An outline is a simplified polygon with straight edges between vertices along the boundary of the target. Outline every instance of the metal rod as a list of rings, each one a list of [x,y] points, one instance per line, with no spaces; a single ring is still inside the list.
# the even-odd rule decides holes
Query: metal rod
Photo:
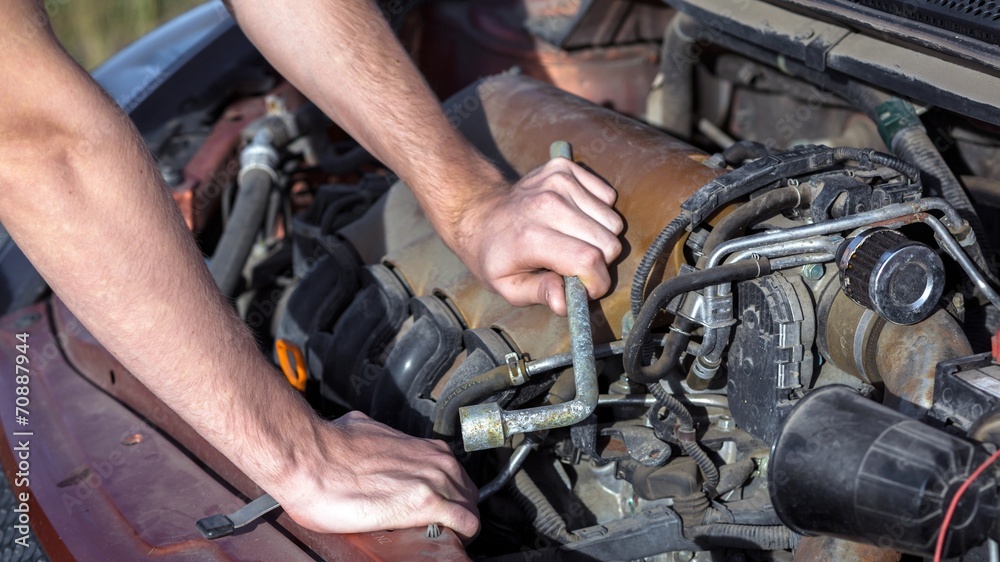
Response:
[[[870,224],[930,210],[937,210],[944,213],[946,221],[956,228],[963,225],[955,210],[942,198],[926,198],[911,202],[888,205],[879,209],[822,222],[786,229],[776,230],[748,236],[728,241],[719,245],[708,258],[706,268],[719,266],[727,255],[744,250],[751,250],[769,245],[856,229]]]
[[[1000,308],[1000,297],[969,257],[965,253],[944,224],[936,218],[930,215],[925,215],[922,221],[933,229],[942,248],[957,262],[994,306]]]
[[[527,362],[525,366],[526,373],[531,377],[559,368],[565,367],[572,364],[572,352],[566,352]],[[624,351],[624,340],[616,340],[611,342],[594,346],[594,356],[599,359],[615,355],[621,355]],[[661,346],[665,344],[666,334],[661,334],[656,343]]]
[[[598,397],[598,406],[602,407],[615,406],[637,406],[652,407],[657,403],[656,398],[651,394],[633,394],[625,395],[603,394]],[[728,396],[720,394],[695,394],[674,395],[677,399],[690,405],[702,407],[715,407],[729,410]]]

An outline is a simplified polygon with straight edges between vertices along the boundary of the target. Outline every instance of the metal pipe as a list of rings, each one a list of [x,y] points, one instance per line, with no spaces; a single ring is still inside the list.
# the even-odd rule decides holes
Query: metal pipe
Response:
[[[565,277],[565,288],[576,394],[573,400],[560,404],[543,406],[521,410],[505,411],[496,403],[486,403],[459,409],[464,446],[468,452],[503,446],[507,438],[515,434],[571,426],[584,420],[595,410],[598,399],[597,377],[587,291],[578,277]]]
[[[553,355],[525,363],[525,370],[529,377],[533,377],[555,369],[565,367],[572,364],[572,352],[567,352]],[[620,355],[624,352],[625,340],[616,340],[611,342],[594,346],[594,354],[595,358],[599,359],[615,355]],[[662,334],[656,344],[663,347],[667,334]]]
[[[995,291],[986,278],[962,249],[949,230],[940,220],[930,215],[926,215],[922,219],[924,223],[931,227],[934,231],[939,244],[962,268],[969,276],[990,302],[996,307],[1000,308],[1000,295]]]
[[[709,256],[706,268],[715,267],[722,263],[725,256],[743,250],[751,250],[763,246],[846,231],[901,217],[931,210],[936,210],[944,213],[945,222],[953,228],[960,228],[963,222],[953,207],[942,198],[925,198],[916,201],[889,205],[878,209],[827,221],[786,229],[776,230],[748,236],[722,243]]]
[[[632,394],[626,395],[600,394],[598,400],[598,406],[636,406],[651,407],[657,403],[655,396],[648,394]],[[728,396],[720,394],[695,394],[674,395],[683,403],[699,407],[713,407],[729,410]]]
[[[526,441],[517,447],[504,467],[496,477],[480,489],[477,503],[481,503],[504,487],[510,480],[523,464],[529,453],[538,446],[538,442]]]
[[[938,310],[935,314],[917,324],[904,326],[887,322],[882,328],[875,347],[875,362],[878,373],[885,385],[883,404],[912,417],[922,416],[933,405],[934,385],[937,365],[943,361],[972,355],[972,348],[962,330],[961,325],[944,310]]]

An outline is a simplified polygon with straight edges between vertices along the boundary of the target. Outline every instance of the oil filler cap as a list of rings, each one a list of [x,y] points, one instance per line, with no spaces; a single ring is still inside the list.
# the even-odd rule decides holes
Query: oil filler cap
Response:
[[[887,229],[873,229],[856,236],[845,245],[838,261],[841,285],[844,293],[861,306],[873,310],[886,320],[901,325],[913,324],[926,318],[934,309],[943,291],[945,276],[944,266],[938,254],[927,245],[911,240],[898,231]]]

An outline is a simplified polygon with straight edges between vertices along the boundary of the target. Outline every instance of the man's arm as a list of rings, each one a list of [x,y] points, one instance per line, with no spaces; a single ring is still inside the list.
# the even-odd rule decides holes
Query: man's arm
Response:
[[[128,118],[61,48],[50,31],[41,1],[0,0],[0,133],[0,220],[49,284],[101,343],[148,387],[278,501],[297,522],[320,532],[351,532],[442,523],[467,538],[477,532],[476,489],[443,443],[408,437],[354,412],[330,424],[319,419],[260,353],[252,337],[215,286],[147,150]]]
[[[607,266],[619,255],[622,220],[611,207],[617,194],[598,177],[564,159],[556,159],[510,187],[492,165],[467,143],[445,118],[437,101],[372,0],[299,0],[277,4],[253,0],[230,0],[239,24],[270,62],[304,94],[410,185],[436,230],[474,274],[516,306],[546,302],[558,314],[566,314],[561,275],[578,275],[593,299],[605,294],[611,285]]]

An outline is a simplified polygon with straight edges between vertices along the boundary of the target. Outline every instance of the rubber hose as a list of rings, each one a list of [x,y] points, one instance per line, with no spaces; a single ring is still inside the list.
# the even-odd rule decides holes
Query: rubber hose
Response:
[[[709,256],[720,244],[742,234],[751,225],[771,217],[784,210],[798,205],[801,200],[801,196],[796,187],[784,187],[770,191],[759,197],[751,199],[721,220],[711,232],[704,245],[702,252],[705,256]]]
[[[518,504],[531,519],[533,528],[540,534],[560,544],[564,544],[580,540],[576,536],[568,532],[566,523],[530,477],[525,471],[521,470],[517,472],[508,484],[508,489]]]
[[[790,550],[797,547],[800,537],[785,526],[779,525],[712,524],[687,528],[685,533],[687,537],[697,542],[699,546],[706,549],[713,548],[738,548],[759,549],[767,551],[774,550]]]
[[[642,350],[650,336],[650,331],[655,320],[659,316],[661,307],[680,294],[704,288],[708,286],[742,281],[770,274],[770,263],[765,257],[757,260],[745,260],[674,277],[657,286],[650,295],[649,299],[643,304],[625,341],[623,360],[625,370],[630,379],[645,384],[658,381],[661,374],[670,371],[671,364],[664,370],[664,362],[673,360],[664,353],[652,366],[641,366]]]
[[[846,93],[848,100],[856,105],[870,117],[879,127],[880,133],[892,138],[886,139],[891,151],[897,156],[914,164],[923,172],[924,184],[932,194],[940,193],[972,227],[980,246],[980,250],[988,259],[993,256],[986,232],[971,200],[937,149],[909,102],[854,81],[847,84]],[[890,132],[886,130],[893,126],[883,118],[883,113],[891,113],[885,110],[886,104],[896,104],[902,111],[891,112],[894,117],[899,113],[911,116],[908,125]],[[987,271],[993,272],[992,267],[987,267]]]
[[[664,35],[661,51],[659,74],[657,84],[660,95],[658,106],[651,109],[660,111],[659,123],[654,123],[674,136],[684,139],[690,139],[692,134],[694,109],[694,67],[697,57],[691,56],[690,51],[695,39],[690,31],[699,29],[697,23],[689,16],[678,12],[671,20]]]
[[[508,365],[503,365],[476,376],[460,384],[440,400],[435,410],[435,419],[433,430],[438,436],[449,438],[455,435],[459,408],[477,403],[495,394],[511,387],[511,383]]]
[[[634,317],[638,317],[640,309],[643,303],[643,294],[647,280],[654,265],[667,246],[675,242],[675,238],[690,224],[690,217],[682,214],[671,221],[659,234],[647,250],[636,270],[630,293],[631,310]]]
[[[209,269],[221,292],[229,297],[235,296],[243,270],[258,232],[262,226],[267,208],[273,180],[271,175],[261,169],[250,169],[243,175],[234,207],[211,260]]]
[[[838,147],[834,149],[833,158],[838,162],[842,162],[851,160],[859,162],[866,159],[874,163],[888,167],[897,171],[913,181],[918,181],[920,178],[919,169],[910,163],[890,155],[879,152],[873,149],[861,149],[850,147]]]
[[[696,441],[688,440],[678,436],[678,440],[682,449],[695,461],[701,471],[706,483],[706,488],[710,496],[714,495],[720,481],[720,475],[718,469],[706,453]],[[691,415],[683,405],[657,382],[647,386],[651,394],[653,394],[659,404],[675,416],[678,422],[678,429],[682,432],[693,434],[695,430],[694,422]]]

